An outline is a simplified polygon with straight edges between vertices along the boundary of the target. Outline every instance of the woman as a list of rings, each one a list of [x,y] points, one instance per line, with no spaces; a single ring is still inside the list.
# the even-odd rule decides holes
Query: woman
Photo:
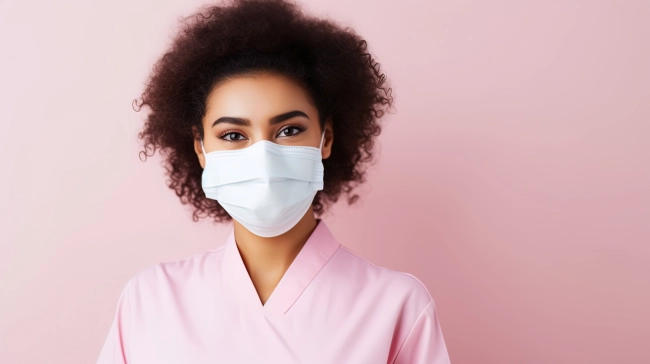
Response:
[[[97,363],[373,363],[450,363],[432,297],[416,277],[373,265],[341,245],[320,217],[339,196],[364,180],[364,166],[371,160],[374,137],[379,134],[378,120],[392,103],[390,91],[383,86],[385,78],[368,52],[366,43],[349,28],[343,29],[333,22],[303,15],[297,5],[284,1],[241,0],[224,6],[205,7],[188,21],[170,49],[155,66],[139,106],[147,105],[152,111],[139,138],[145,139],[145,149],[162,148],[171,186],[184,203],[193,204],[195,221],[206,216],[220,222],[233,221],[225,245],[180,261],[159,263],[132,277],[123,290],[110,331]]]

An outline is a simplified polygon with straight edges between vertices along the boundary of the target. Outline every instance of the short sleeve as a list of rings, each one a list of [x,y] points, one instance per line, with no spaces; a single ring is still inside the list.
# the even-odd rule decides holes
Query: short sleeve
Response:
[[[435,303],[430,301],[418,318],[398,353],[393,364],[449,364],[450,362],[446,346],[435,308]]]
[[[128,338],[131,319],[131,311],[130,302],[132,282],[132,278],[125,286],[120,295],[114,317],[107,336],[105,340],[96,364],[126,364],[130,363],[128,353]]]

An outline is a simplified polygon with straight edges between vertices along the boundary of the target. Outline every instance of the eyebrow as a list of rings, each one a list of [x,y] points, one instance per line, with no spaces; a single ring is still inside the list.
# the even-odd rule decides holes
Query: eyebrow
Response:
[[[310,119],[304,112],[297,110],[292,111],[275,116],[269,120],[271,126],[281,122],[294,117],[301,116]],[[231,117],[221,117],[212,124],[212,127],[220,123],[229,123],[242,126],[250,126],[250,120],[245,118]]]

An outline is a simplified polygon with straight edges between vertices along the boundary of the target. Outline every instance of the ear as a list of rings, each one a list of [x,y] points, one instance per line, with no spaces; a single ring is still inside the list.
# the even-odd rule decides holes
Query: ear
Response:
[[[202,168],[205,168],[205,157],[204,157],[201,145],[201,136],[196,126],[192,126],[193,142],[193,146],[194,150],[197,155],[200,164]]]
[[[321,154],[322,152],[322,159],[326,159],[330,157],[332,145],[334,137],[332,119],[333,118],[329,117],[326,122],[324,128],[325,132],[322,149]]]

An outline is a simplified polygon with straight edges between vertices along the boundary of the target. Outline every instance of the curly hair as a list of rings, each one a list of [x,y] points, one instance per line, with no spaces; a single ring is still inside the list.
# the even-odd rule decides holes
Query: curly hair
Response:
[[[167,186],[174,190],[184,204],[191,204],[194,208],[192,219],[197,222],[201,217],[212,217],[217,222],[232,219],[216,200],[207,199],[201,187],[202,168],[193,148],[193,141],[203,137],[204,130],[201,121],[207,108],[206,99],[214,87],[225,80],[246,74],[264,72],[284,75],[296,81],[313,101],[319,114],[321,130],[329,117],[336,137],[329,158],[324,160],[324,188],[315,195],[312,205],[315,214],[320,215],[345,192],[348,197],[348,205],[353,203],[360,197],[351,191],[366,179],[366,166],[373,160],[372,150],[375,137],[380,134],[381,128],[378,122],[385,110],[393,105],[390,87],[385,87],[386,77],[380,70],[380,66],[368,52],[367,42],[348,27],[342,27],[332,20],[316,18],[302,13],[299,5],[289,0],[232,0],[226,4],[203,6],[194,14],[180,20],[181,26],[170,47],[154,65],[139,102],[135,99],[136,112],[146,105],[151,110],[138,137],[144,140],[144,161],[159,148],[168,178]]]

